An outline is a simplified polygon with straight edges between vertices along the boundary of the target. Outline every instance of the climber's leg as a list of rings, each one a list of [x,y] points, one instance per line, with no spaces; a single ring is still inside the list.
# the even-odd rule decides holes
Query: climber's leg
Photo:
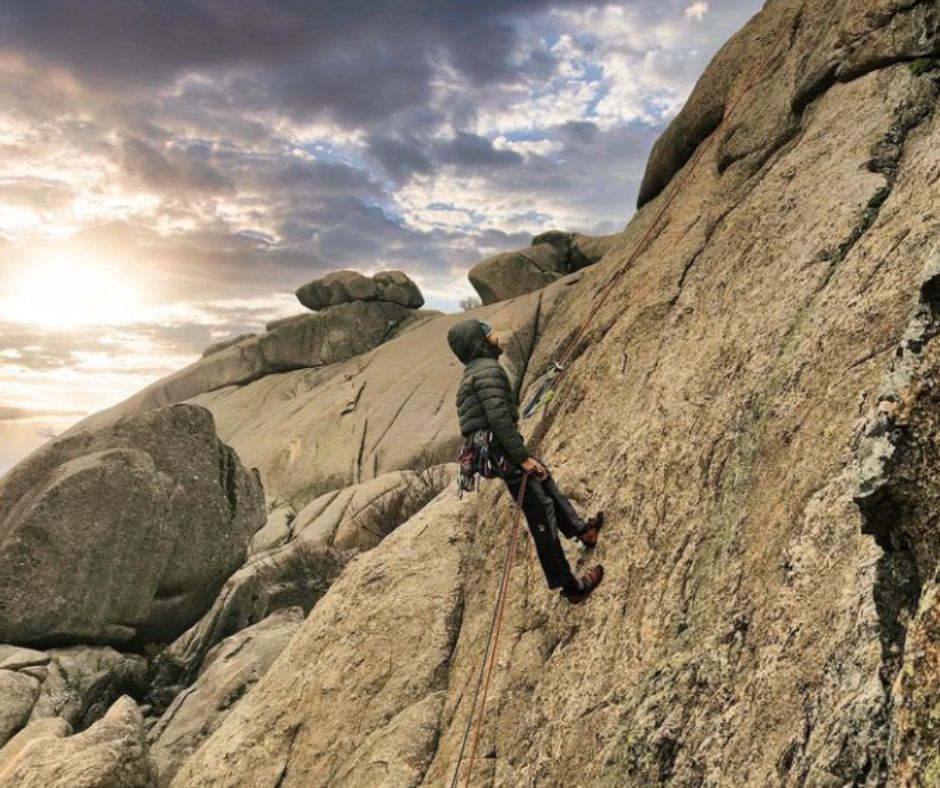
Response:
[[[553,501],[544,490],[542,482],[530,474],[526,483],[523,505],[523,512],[535,544],[538,557],[550,589],[561,588],[566,591],[575,592],[580,588],[580,584],[573,574],[564,553],[558,535]],[[504,481],[513,498],[517,501],[524,473],[519,466],[514,466],[504,477]]]
[[[586,531],[588,526],[576,511],[570,501],[559,489],[550,473],[548,477],[540,482],[553,505],[557,527],[567,538],[572,539]]]

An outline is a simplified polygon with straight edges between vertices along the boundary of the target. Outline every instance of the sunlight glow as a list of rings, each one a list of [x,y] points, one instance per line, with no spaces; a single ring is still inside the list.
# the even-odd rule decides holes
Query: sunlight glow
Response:
[[[44,257],[24,266],[14,274],[6,292],[0,293],[0,318],[13,322],[34,324],[54,328],[71,328],[84,325],[128,323],[138,319],[139,292],[118,269],[116,265],[92,260],[79,254],[61,254],[54,257]]]

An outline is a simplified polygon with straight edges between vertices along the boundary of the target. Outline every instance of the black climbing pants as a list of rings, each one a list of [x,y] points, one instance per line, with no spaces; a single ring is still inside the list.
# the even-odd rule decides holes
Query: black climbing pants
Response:
[[[523,510],[549,588],[561,588],[566,591],[576,591],[579,585],[569,566],[559,538],[559,529],[567,538],[572,539],[584,531],[586,526],[569,501],[561,492],[549,473],[547,478],[540,480],[534,474],[530,474],[526,483]],[[521,484],[525,474],[520,466],[510,463],[509,470],[504,474],[503,479],[514,500],[518,501]]]

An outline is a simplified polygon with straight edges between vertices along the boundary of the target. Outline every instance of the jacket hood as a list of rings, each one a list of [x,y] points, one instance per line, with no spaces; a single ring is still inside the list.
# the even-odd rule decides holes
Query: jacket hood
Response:
[[[464,365],[475,359],[483,357],[495,357],[495,353],[490,350],[490,345],[485,338],[481,321],[474,319],[468,319],[452,326],[448,332],[448,342],[451,349],[457,357]]]

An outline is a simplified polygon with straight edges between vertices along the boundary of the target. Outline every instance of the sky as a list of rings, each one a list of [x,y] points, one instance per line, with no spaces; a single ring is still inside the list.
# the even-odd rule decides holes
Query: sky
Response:
[[[758,0],[627,0],[609,5],[573,0],[344,0],[5,0],[0,7],[0,474],[56,432],[196,359],[208,344],[234,334],[262,330],[266,321],[302,311],[292,293],[300,285],[336,268],[404,270],[419,284],[430,307],[452,312],[471,291],[465,272],[481,258],[529,244],[532,235],[552,228],[598,234],[619,231],[630,217],[650,146],[679,109],[714,52],[762,5]]]

